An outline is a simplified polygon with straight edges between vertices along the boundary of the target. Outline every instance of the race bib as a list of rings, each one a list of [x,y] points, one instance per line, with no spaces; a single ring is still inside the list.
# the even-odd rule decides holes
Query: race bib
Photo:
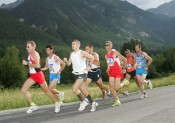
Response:
[[[50,72],[54,72],[53,65],[54,64],[49,64],[49,70]]]
[[[107,58],[107,62],[109,66],[113,66],[114,65],[114,61],[113,58]]]
[[[141,63],[137,63],[137,68],[142,68],[142,63],[140,62]]]
[[[132,67],[131,63],[127,63],[127,69],[131,69]]]

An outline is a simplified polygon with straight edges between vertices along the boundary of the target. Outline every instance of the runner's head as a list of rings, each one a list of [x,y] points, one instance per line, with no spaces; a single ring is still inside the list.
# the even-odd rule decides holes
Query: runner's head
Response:
[[[46,52],[49,56],[50,55],[54,53],[54,49],[53,45],[47,45],[46,48]]]
[[[130,50],[128,49],[126,49],[125,52],[126,57],[128,57],[130,53]]]
[[[72,41],[72,48],[75,52],[75,50],[79,50],[81,44],[79,40],[75,39]]]
[[[105,47],[106,51],[108,51],[112,49],[112,42],[110,41],[106,41],[105,43]]]
[[[33,41],[27,41],[27,43],[26,48],[28,53],[30,53],[34,51],[35,51],[36,45],[37,44]]]
[[[90,54],[93,52],[93,45],[89,44],[88,43],[85,47],[85,51]]]
[[[136,43],[135,48],[136,53],[139,53],[141,50],[141,44],[137,44]]]
[[[134,50],[131,50],[130,53],[131,56],[134,56],[135,52]]]

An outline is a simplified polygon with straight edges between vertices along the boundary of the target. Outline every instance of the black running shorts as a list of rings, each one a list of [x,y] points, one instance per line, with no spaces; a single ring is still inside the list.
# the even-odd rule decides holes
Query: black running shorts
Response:
[[[97,82],[99,79],[100,78],[102,77],[101,72],[102,71],[98,68],[96,69],[92,69],[92,71],[88,72],[87,78],[91,79],[92,81]]]

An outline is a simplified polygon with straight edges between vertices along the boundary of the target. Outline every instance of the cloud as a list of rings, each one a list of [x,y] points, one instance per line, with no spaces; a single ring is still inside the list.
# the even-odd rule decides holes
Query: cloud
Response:
[[[11,3],[17,1],[15,0],[0,0],[0,5],[4,3],[6,4]]]
[[[145,10],[146,9],[151,8],[155,8],[162,4],[164,4],[164,3],[172,1],[173,0],[126,0],[129,2],[132,4],[133,4],[140,8]]]

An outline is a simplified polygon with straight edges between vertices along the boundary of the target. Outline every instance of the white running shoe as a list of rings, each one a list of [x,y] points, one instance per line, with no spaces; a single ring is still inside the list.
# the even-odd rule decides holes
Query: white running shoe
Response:
[[[142,94],[142,97],[141,95],[140,99],[147,98],[147,94],[145,93],[146,94]]]
[[[84,101],[80,103],[80,106],[78,110],[81,111],[83,111],[87,105],[88,105],[86,101]]]
[[[148,80],[148,85],[151,90],[153,87],[153,86],[150,80]]]
[[[35,106],[30,106],[28,110],[25,112],[28,113],[28,114],[34,112],[32,111],[36,111],[38,108],[38,106],[34,105]]]
[[[59,92],[59,102],[63,102],[64,98],[64,92]]]
[[[129,95],[128,91],[123,92],[124,95],[129,96]]]
[[[61,112],[60,111],[61,103],[57,103],[59,104],[55,105],[55,113]]]
[[[97,102],[93,102],[92,105],[92,107],[90,111],[92,112],[96,111],[96,106],[97,108],[98,104]]]

